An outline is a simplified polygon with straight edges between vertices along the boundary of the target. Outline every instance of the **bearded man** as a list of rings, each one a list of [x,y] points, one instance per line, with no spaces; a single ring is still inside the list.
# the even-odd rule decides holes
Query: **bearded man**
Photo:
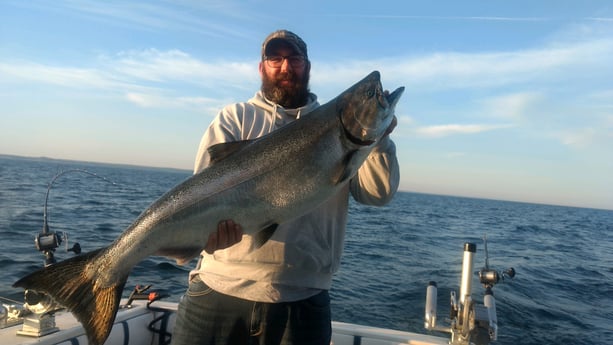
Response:
[[[217,232],[211,235],[196,268],[190,272],[189,286],[179,305],[172,341],[172,345],[201,344],[233,345],[240,344],[293,345],[302,344],[329,345],[331,338],[331,317],[329,291],[333,274],[338,269],[343,248],[349,198],[349,194],[358,202],[371,205],[383,205],[391,200],[398,187],[399,175],[394,143],[387,135],[372,152],[360,168],[357,175],[339,192],[314,210],[292,221],[279,225],[272,237],[258,249],[254,249],[252,236],[243,234],[241,226],[232,221],[231,216],[219,223]],[[251,100],[225,106],[204,133],[196,158],[194,174],[212,164],[208,148],[215,144],[254,139],[267,134],[306,115],[318,107],[317,97],[309,89],[311,63],[308,58],[307,47],[301,38],[288,30],[279,30],[270,34],[262,44],[259,72],[262,80],[261,88]],[[395,119],[388,130],[389,135],[396,123]]]

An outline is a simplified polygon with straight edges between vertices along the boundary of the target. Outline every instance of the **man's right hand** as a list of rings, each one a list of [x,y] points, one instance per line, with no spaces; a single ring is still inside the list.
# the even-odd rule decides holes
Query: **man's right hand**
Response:
[[[231,220],[222,221],[218,224],[217,231],[210,234],[207,243],[205,247],[205,251],[209,254],[213,254],[215,250],[223,249],[227,248],[239,242],[242,238],[243,233],[240,225],[235,223]]]

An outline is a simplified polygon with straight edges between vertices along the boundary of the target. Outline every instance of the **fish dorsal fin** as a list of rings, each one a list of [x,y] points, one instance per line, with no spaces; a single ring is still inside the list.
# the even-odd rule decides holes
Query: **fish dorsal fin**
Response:
[[[241,141],[238,141],[222,143],[213,145],[207,149],[210,157],[210,164],[216,163],[230,156],[244,147],[250,144],[254,140],[245,140]]]

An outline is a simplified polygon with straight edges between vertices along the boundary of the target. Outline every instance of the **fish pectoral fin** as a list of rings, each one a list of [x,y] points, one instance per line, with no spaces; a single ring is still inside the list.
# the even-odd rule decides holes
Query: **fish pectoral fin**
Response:
[[[96,277],[87,277],[84,271],[89,264],[97,259],[98,250],[57,263],[34,272],[16,282],[13,286],[45,293],[71,311],[83,326],[86,332],[89,344],[94,345],[102,345],[107,338],[112,328],[124,286],[128,277],[117,277],[111,286],[99,286],[96,281]]]
[[[259,248],[269,240],[275,232],[279,224],[277,223],[273,223],[253,235],[255,248]]]
[[[338,165],[338,170],[334,177],[333,184],[336,185],[342,184],[352,178],[357,170],[354,171],[352,164],[352,160],[357,151],[352,151],[347,154],[344,158],[341,164]]]
[[[351,172],[349,169],[343,169],[336,180],[336,181],[335,185],[341,184],[348,180],[352,177]]]
[[[230,156],[244,147],[250,144],[254,140],[242,140],[244,141],[239,141],[222,143],[213,145],[208,148],[208,152],[210,157],[210,164],[216,163]]]

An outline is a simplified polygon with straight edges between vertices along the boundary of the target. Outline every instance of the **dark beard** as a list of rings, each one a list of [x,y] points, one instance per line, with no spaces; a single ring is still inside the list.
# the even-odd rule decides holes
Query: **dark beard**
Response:
[[[296,74],[290,72],[288,73],[279,73],[275,79],[270,79],[265,73],[263,76],[261,89],[264,95],[267,99],[284,107],[285,108],[292,109],[307,105],[310,91],[308,87],[309,77],[307,73],[302,80],[299,80]],[[279,86],[278,83],[284,80],[290,80],[294,82],[294,87],[287,87]]]

